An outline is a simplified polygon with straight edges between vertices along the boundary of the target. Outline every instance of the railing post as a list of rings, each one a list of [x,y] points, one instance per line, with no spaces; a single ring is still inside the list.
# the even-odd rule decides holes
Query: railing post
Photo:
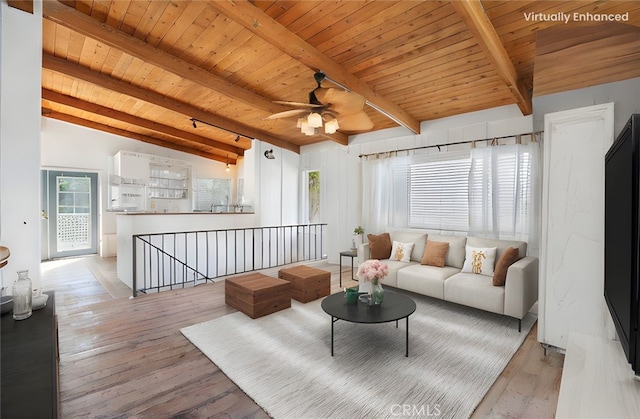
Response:
[[[133,234],[132,239],[132,244],[133,242],[132,251],[132,270],[133,268],[132,277],[132,296],[135,298],[137,295],[137,273],[136,264],[137,266],[136,259],[136,240],[137,236]]]

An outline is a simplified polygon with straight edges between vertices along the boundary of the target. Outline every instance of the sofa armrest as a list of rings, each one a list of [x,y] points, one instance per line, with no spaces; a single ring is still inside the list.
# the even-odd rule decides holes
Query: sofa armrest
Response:
[[[538,258],[527,256],[517,261],[508,268],[505,285],[505,289],[504,314],[520,319],[524,317],[538,299]]]
[[[357,251],[356,265],[358,266],[368,259],[370,259],[370,249],[368,241],[367,243],[362,243],[358,246]]]

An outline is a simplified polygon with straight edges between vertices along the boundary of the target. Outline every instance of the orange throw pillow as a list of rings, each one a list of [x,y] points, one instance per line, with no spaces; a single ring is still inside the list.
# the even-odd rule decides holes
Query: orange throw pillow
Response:
[[[515,262],[519,259],[519,248],[508,247],[502,254],[498,260],[495,267],[493,278],[493,286],[504,286],[506,282],[507,269]]]
[[[369,233],[367,237],[369,242],[370,256],[371,259],[387,259],[391,256],[392,244],[389,233],[383,233],[378,235],[370,234]]]
[[[449,247],[449,242],[440,242],[427,240],[425,250],[421,262],[422,265],[427,265],[439,267],[445,267],[445,262]]]

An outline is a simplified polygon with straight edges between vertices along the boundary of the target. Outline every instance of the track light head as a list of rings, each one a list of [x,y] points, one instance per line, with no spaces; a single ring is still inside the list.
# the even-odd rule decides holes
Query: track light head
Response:
[[[268,159],[275,159],[275,156],[273,154],[273,149],[269,149],[271,150],[267,150],[264,152],[264,156]]]
[[[239,143],[240,138],[239,134],[235,139],[234,141],[237,143],[238,141]]]
[[[191,118],[192,124],[194,128],[197,128],[196,120],[193,118]]]

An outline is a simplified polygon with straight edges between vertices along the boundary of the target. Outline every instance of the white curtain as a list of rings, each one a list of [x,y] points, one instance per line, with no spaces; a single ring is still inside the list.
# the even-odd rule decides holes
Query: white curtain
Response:
[[[362,222],[366,232],[376,234],[389,231],[389,227],[406,227],[408,216],[408,208],[407,204],[408,188],[407,179],[409,156],[369,158],[362,163],[363,194],[362,199]]]
[[[362,178],[363,182],[362,211],[362,222],[366,233],[370,233],[377,234],[385,231],[389,219],[390,209],[391,183],[391,168],[390,159],[383,158],[381,159],[368,159],[362,162]]]
[[[469,176],[469,223],[470,235],[503,239],[511,239],[527,241],[530,255],[537,253],[538,245],[539,183],[539,144],[537,142],[524,145],[518,144],[473,149],[471,153],[471,168]]]

